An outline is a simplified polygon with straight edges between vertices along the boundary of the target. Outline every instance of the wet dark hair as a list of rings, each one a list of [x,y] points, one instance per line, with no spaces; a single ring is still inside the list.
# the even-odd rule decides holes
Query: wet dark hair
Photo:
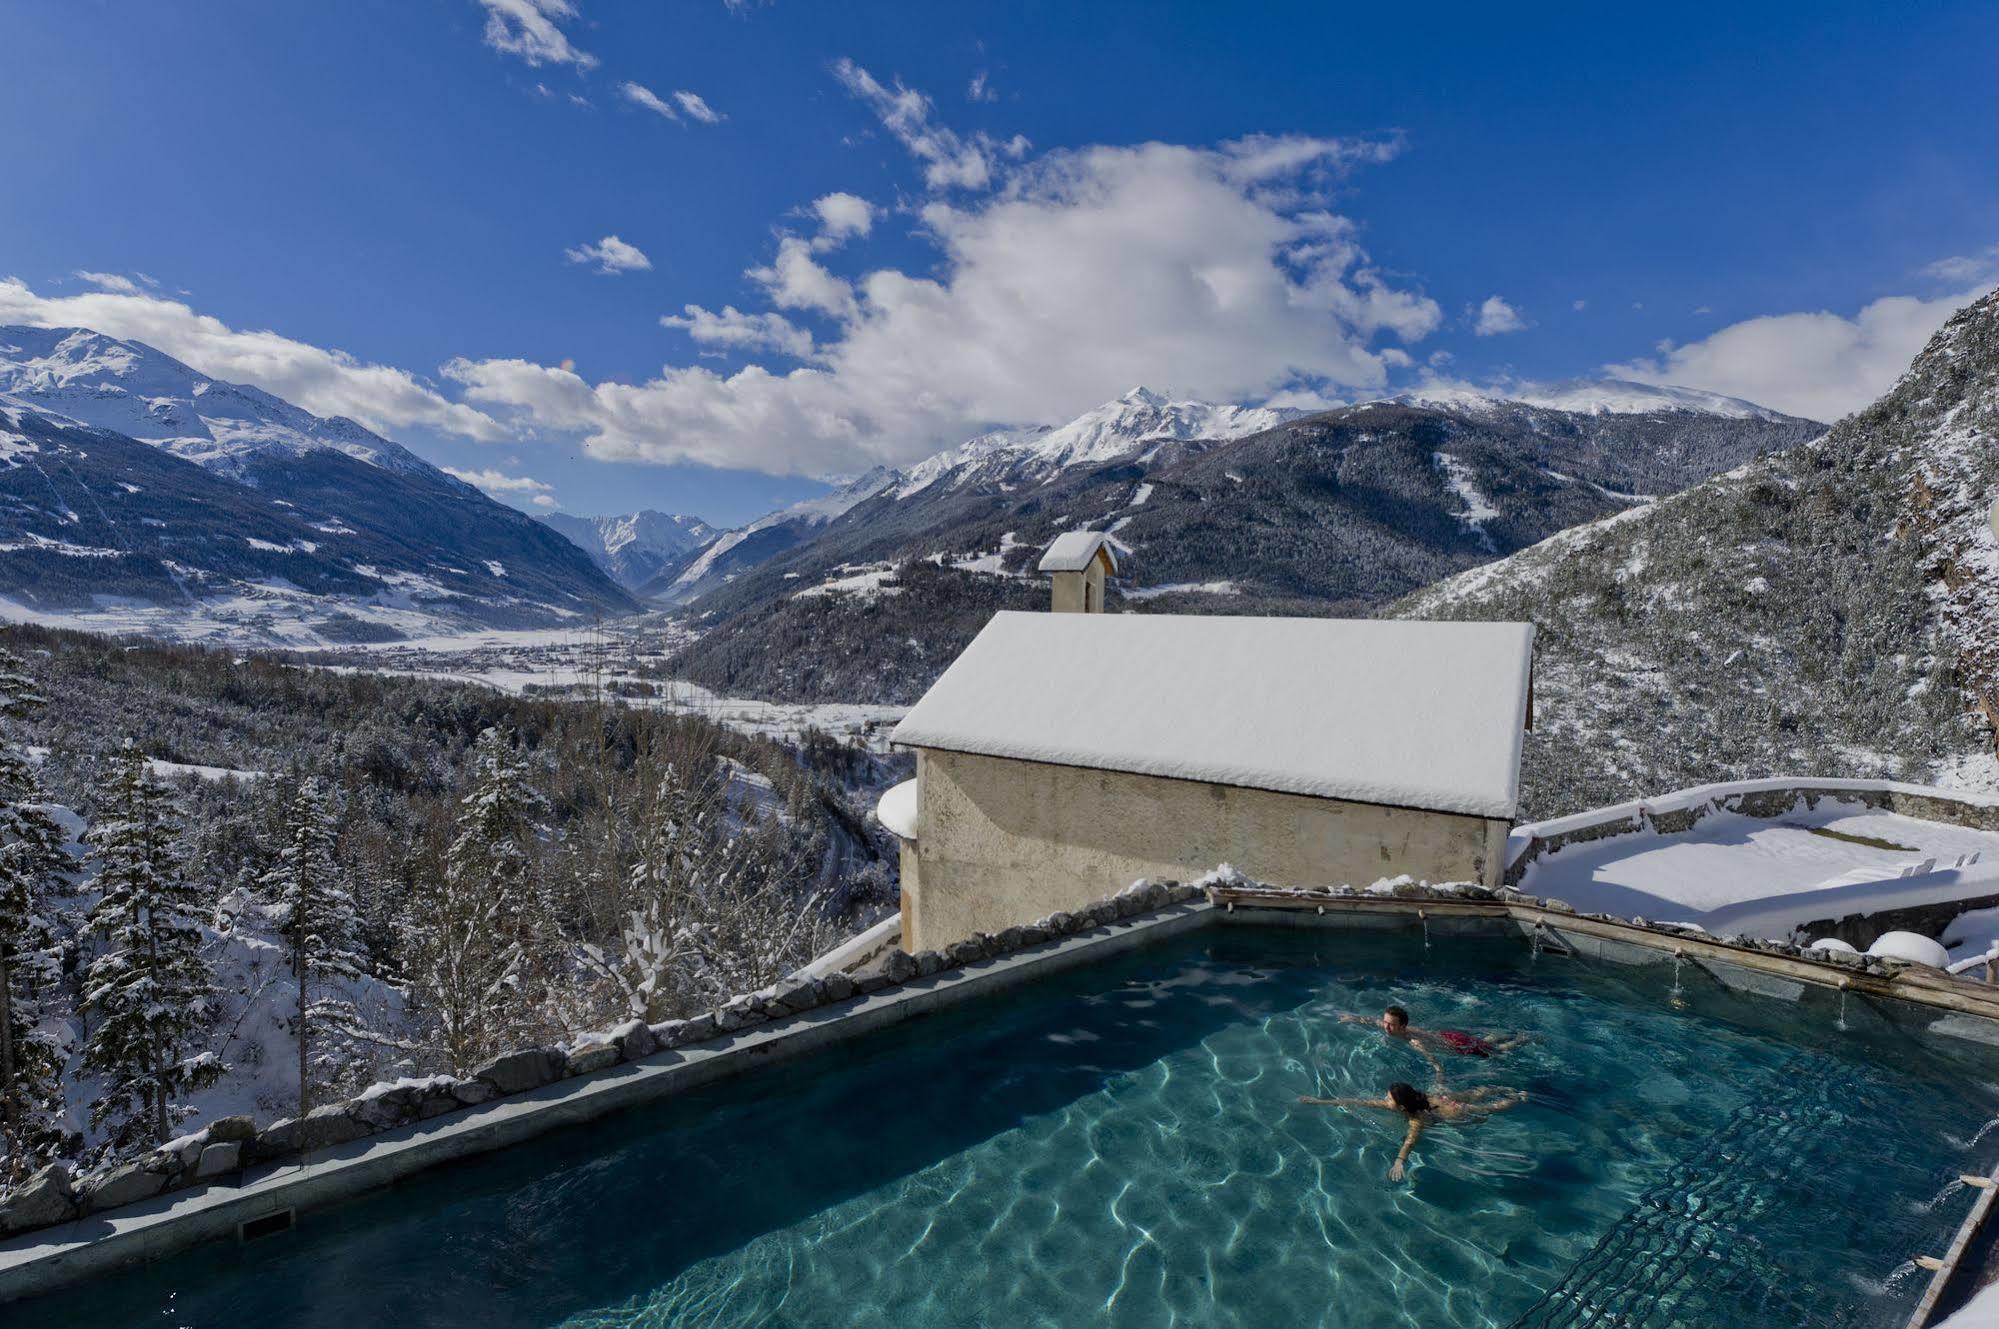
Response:
[[[1385,1016],[1405,1026],[1409,1024],[1409,1015],[1406,1009],[1399,1005],[1390,1005],[1383,1010]]]
[[[1433,1106],[1430,1099],[1422,1092],[1405,1082],[1394,1082],[1389,1086],[1388,1095],[1395,1107],[1413,1117],[1431,1110]]]

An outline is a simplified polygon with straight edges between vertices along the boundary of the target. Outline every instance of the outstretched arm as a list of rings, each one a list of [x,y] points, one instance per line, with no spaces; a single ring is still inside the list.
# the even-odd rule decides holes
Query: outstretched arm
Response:
[[[1506,1110],[1525,1102],[1529,1096],[1526,1090],[1484,1086],[1466,1095],[1464,1101],[1481,1112],[1489,1114]]]
[[[1301,1095],[1297,1101],[1302,1104],[1328,1106],[1359,1107],[1372,1107],[1383,1108],[1393,1106],[1386,1099],[1338,1098],[1324,1098]]]
[[[1423,1130],[1423,1122],[1417,1118],[1411,1118],[1405,1138],[1388,1175],[1391,1182],[1401,1182],[1405,1175],[1405,1162]]]
[[[1440,1060],[1423,1042],[1417,1041],[1412,1043],[1422,1056],[1429,1062],[1433,1072],[1433,1080],[1435,1089],[1441,1091],[1446,1087],[1444,1069]]]

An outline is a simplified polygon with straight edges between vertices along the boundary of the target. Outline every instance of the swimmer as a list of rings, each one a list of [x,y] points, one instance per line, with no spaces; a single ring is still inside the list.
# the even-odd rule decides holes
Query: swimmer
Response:
[[[1399,1005],[1390,1005],[1379,1016],[1378,1024],[1385,1036],[1409,1042],[1436,1065],[1435,1058],[1429,1055],[1428,1046],[1433,1043],[1454,1054],[1485,1058],[1511,1051],[1530,1040],[1526,1034],[1492,1034],[1481,1036],[1458,1030],[1424,1030],[1411,1026],[1408,1010]],[[1343,1023],[1377,1023],[1362,1015],[1344,1014],[1339,1017]]]
[[[1440,1082],[1428,1095],[1405,1082],[1393,1082],[1382,1099],[1322,1098],[1300,1095],[1299,1103],[1311,1105],[1376,1108],[1401,1113],[1409,1120],[1406,1135],[1387,1177],[1392,1183],[1404,1180],[1406,1160],[1426,1125],[1431,1121],[1470,1122],[1510,1109],[1527,1099],[1525,1091],[1484,1086],[1457,1093],[1446,1090]]]

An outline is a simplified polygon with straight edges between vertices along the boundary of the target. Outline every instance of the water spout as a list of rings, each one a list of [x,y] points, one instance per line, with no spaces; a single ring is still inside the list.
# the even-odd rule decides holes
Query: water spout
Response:
[[[1678,1004],[1684,997],[1684,990],[1681,979],[1682,969],[1684,961],[1684,951],[1676,947],[1673,953],[1674,972],[1673,977],[1673,984],[1669,995]]]
[[[1836,1022],[1836,1029],[1841,1032],[1846,1032],[1849,1028],[1846,1018],[1846,1011],[1848,992],[1850,985],[1849,980],[1842,978],[1839,985],[1840,1002]]]
[[[1423,943],[1426,953],[1430,950],[1431,944],[1430,935],[1427,920],[1427,912],[1419,907],[1418,914],[1419,922],[1422,929]]]

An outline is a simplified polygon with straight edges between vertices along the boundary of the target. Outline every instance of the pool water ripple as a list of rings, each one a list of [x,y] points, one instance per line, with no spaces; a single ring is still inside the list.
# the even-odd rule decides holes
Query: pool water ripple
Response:
[[[1980,1129],[1999,1115],[1993,1063],[1927,1046],[1914,1057],[1887,1032],[1835,1034],[1830,1016],[1699,987],[1668,1000],[1669,975],[1599,968],[1510,945],[1235,929],[1196,936],[618,1118],[307,1218],[292,1238],[208,1249],[10,1313],[9,1328],[63,1324],[354,1329],[362,1324],[603,1329],[613,1326],[1369,1326],[1404,1323],[1447,1329],[1580,1323],[1614,1303],[1630,1325],[1675,1325],[1725,1302],[1740,1329],[1874,1328],[1904,1316],[1920,1284],[1901,1267],[1962,1215],[1940,1188],[1995,1150]],[[1392,1001],[1432,1026],[1531,1034],[1522,1050],[1494,1059],[1447,1058],[1452,1087],[1524,1087],[1528,1103],[1479,1123],[1426,1130],[1402,1186],[1385,1181],[1403,1129],[1388,1113],[1300,1105],[1297,1097],[1378,1095],[1393,1078],[1425,1083],[1429,1069],[1409,1048],[1339,1014],[1373,1015]]]

